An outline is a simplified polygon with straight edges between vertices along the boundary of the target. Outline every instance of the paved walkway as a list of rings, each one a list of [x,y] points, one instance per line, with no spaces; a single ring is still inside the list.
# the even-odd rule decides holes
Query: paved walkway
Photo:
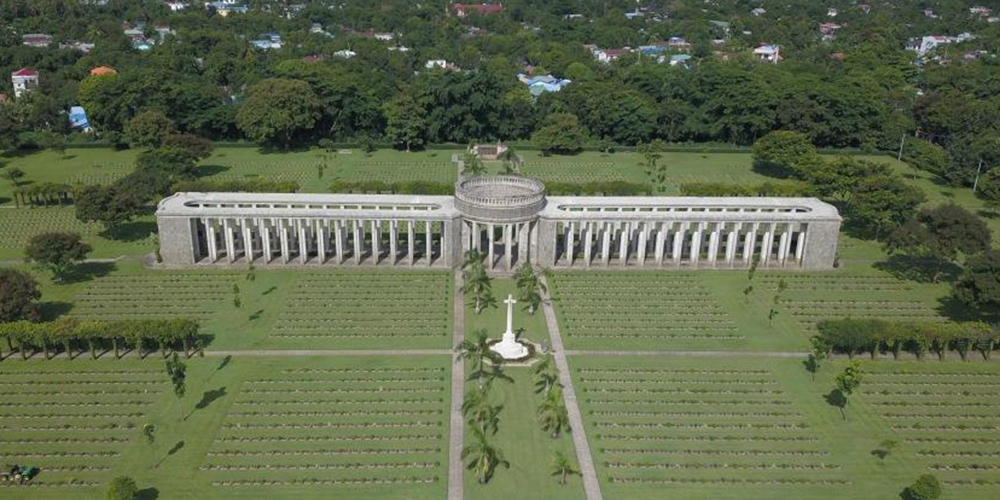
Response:
[[[687,356],[691,357],[708,356],[733,357],[789,358],[804,359],[808,357],[809,353],[795,352],[742,351],[690,351],[668,350],[639,350],[635,351],[621,350],[569,350],[564,353],[571,356],[590,355],[615,356]]]
[[[546,290],[543,299],[543,309],[550,336],[553,354],[559,374],[559,380],[563,387],[564,399],[570,421],[571,433],[587,500],[603,500],[602,495],[586,434],[581,414],[572,382],[568,364],[554,310],[551,304],[551,298]],[[542,277],[542,283],[548,288],[546,280]]]
[[[446,349],[403,349],[381,350],[289,350],[278,349],[274,350],[205,350],[205,356],[215,356],[219,357],[226,356],[350,356],[367,355],[404,356],[435,355],[449,355],[453,351]]]
[[[458,360],[458,353],[452,352],[451,393],[448,478],[448,500],[463,500],[464,492],[464,466],[461,457],[461,452],[464,445],[464,420],[461,409],[463,404],[465,387],[464,362]],[[464,295],[462,291],[463,281],[461,271],[455,271],[454,316],[454,342],[456,346],[464,340]]]

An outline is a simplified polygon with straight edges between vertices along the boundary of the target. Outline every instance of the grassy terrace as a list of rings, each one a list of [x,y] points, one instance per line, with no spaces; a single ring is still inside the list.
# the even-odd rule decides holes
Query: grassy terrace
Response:
[[[335,498],[440,499],[445,491],[449,362],[447,357],[397,357],[209,358],[188,360],[187,396],[177,400],[156,356],[140,361],[134,358],[117,362],[88,360],[4,363],[0,378],[3,461],[39,466],[43,471],[29,487],[0,486],[0,496],[6,499],[104,498],[105,483],[118,474],[133,475],[142,489],[155,485],[160,498]],[[157,428],[155,443],[147,445],[140,428],[149,422]]]
[[[999,401],[987,388],[1000,377],[990,365],[958,363],[876,362],[863,365],[871,373],[861,392],[846,408],[846,420],[822,398],[833,386],[833,375],[844,363],[828,364],[813,381],[798,360],[715,358],[619,358],[574,355],[570,362],[604,496],[610,500],[662,498],[664,490],[677,499],[862,498],[893,498],[920,473],[933,472],[946,483],[947,499],[995,499],[1000,487],[995,478],[1000,458],[995,451],[1000,433]],[[887,438],[900,443],[884,460],[871,453]]]

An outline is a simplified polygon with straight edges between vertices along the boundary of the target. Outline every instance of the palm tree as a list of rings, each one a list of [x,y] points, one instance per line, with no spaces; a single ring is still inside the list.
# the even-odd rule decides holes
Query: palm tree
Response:
[[[538,409],[541,424],[543,429],[551,432],[553,438],[557,438],[562,431],[570,429],[569,422],[568,413],[562,398],[561,390],[557,388],[549,393]]]
[[[497,466],[502,466],[509,469],[510,463],[505,459],[502,450],[491,444],[485,432],[477,428],[473,427],[471,431],[472,436],[471,443],[462,449],[461,456],[463,460],[471,456],[472,460],[467,465],[468,469],[474,471],[478,477],[478,481],[481,485],[487,483],[495,472]]]
[[[554,455],[550,467],[552,477],[553,476],[560,476],[560,484],[565,485],[567,481],[567,476],[575,474],[580,474],[579,470],[574,469],[571,461],[560,451],[556,451]]]
[[[498,155],[498,159],[502,161],[505,169],[505,173],[509,175],[519,175],[522,162],[520,156],[515,152],[513,148],[507,147],[502,153]]]
[[[480,406],[486,404],[488,393],[485,389],[472,389],[466,392],[461,409],[462,415],[468,417],[470,413]]]
[[[533,366],[533,373],[537,375],[537,374],[548,371],[553,367],[554,357],[550,354],[548,354],[539,362]]]
[[[543,294],[547,292],[547,288],[541,280],[541,276],[546,274],[545,270],[537,271],[530,263],[526,262],[519,266],[515,274],[515,282],[518,289],[518,300],[527,304],[527,308],[529,315],[533,315],[543,301]]]
[[[558,381],[558,376],[554,373],[546,371],[546,372],[535,373],[535,379],[536,393],[540,393],[548,396],[555,387],[561,387],[561,385]]]
[[[461,171],[461,175],[466,176],[471,176],[486,174],[486,167],[475,153],[467,152],[463,158],[463,170]]]
[[[495,305],[496,299],[492,293],[492,283],[484,267],[481,265],[474,265],[464,271],[464,284],[462,288],[463,293],[469,294],[474,305],[476,314],[480,314],[485,307]]]
[[[471,358],[475,364],[476,368],[474,372],[470,375],[470,379],[480,379],[480,388],[482,388],[482,379],[486,373],[484,367],[487,360],[491,362],[495,365],[502,363],[503,358],[498,354],[490,349],[490,341],[486,329],[481,329],[472,333],[471,337],[466,339],[456,347],[459,361]]]
[[[464,259],[461,268],[463,270],[474,269],[478,267],[483,267],[483,261],[485,257],[483,253],[475,249],[470,249],[464,253]]]
[[[499,415],[504,405],[490,405],[485,402],[471,410],[468,422],[472,428],[476,428],[486,434],[494,435],[497,433],[499,424]]]

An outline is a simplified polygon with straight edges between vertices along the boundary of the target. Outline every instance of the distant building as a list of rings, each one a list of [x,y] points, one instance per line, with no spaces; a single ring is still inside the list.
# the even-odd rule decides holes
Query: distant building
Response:
[[[762,45],[754,50],[753,53],[758,56],[761,62],[764,62],[776,64],[781,60],[780,51],[780,47],[777,45]]]
[[[176,12],[187,8],[188,7],[187,3],[182,2],[173,0],[168,0],[165,2],[167,6],[172,12]]]
[[[499,14],[503,12],[504,8],[502,3],[492,4],[487,4],[457,4],[451,5],[450,9],[457,17],[462,18],[466,17],[473,12],[483,15]]]
[[[40,48],[48,47],[53,41],[53,36],[46,34],[26,34],[22,36],[22,41],[23,45]]]
[[[426,61],[424,65],[425,69],[440,69],[452,71],[460,69],[456,66],[443,59],[435,59]]]
[[[863,13],[868,14],[870,13],[872,9],[871,5],[867,4],[861,4],[857,6]]]
[[[355,57],[357,53],[349,49],[344,49],[334,53],[334,56],[343,58],[348,59]]]
[[[80,106],[72,106],[68,115],[70,126],[73,129],[85,132],[89,132],[92,130],[84,108]]]
[[[842,28],[842,26],[838,24],[834,23],[823,23],[819,25],[819,30],[824,40],[829,40],[834,38],[838,30]]]
[[[766,9],[759,7],[758,7],[749,12],[755,17],[759,17],[767,13]]]
[[[113,68],[109,66],[101,66],[90,69],[90,76],[107,76],[116,75],[118,72]]]
[[[551,75],[529,76],[523,73],[517,75],[518,80],[522,83],[528,86],[530,93],[536,97],[547,92],[558,92],[565,86],[571,83],[571,80],[557,78]]]
[[[912,39],[906,47],[910,50],[916,51],[919,57],[924,58],[940,46],[955,43],[959,43],[973,39],[976,37],[969,33],[963,33],[957,36],[926,36],[919,38]]]
[[[26,93],[31,91],[39,85],[39,73],[33,69],[27,68],[22,68],[10,74],[14,90],[15,98],[20,98]]]
[[[976,6],[969,9],[972,15],[977,16],[984,18],[989,18],[992,14],[991,9],[986,7],[980,6]]]
[[[96,45],[92,43],[83,42],[77,41],[69,41],[71,42],[59,43],[59,49],[75,50],[86,54],[90,52]]]
[[[923,12],[925,16],[929,18],[934,19],[938,17],[935,12],[933,8],[928,7],[926,8],[925,8]]]
[[[830,7],[827,12],[827,16],[830,17],[835,17],[839,14],[838,9]]]
[[[244,14],[248,12],[248,7],[240,5],[235,5],[235,2],[228,0],[221,0],[223,1],[207,2],[205,5],[207,9],[214,9],[220,16],[225,17],[229,16],[231,14]]]
[[[263,34],[257,39],[250,42],[255,48],[263,50],[274,50],[281,49],[283,45],[282,37],[277,32],[269,32]]]
[[[688,69],[688,63],[692,58],[692,56],[688,54],[675,54],[670,57],[669,62],[669,66],[681,66]]]

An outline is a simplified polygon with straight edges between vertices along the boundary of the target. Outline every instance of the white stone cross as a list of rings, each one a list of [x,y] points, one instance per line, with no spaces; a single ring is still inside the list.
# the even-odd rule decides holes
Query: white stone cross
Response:
[[[508,305],[507,314],[507,326],[505,334],[509,333],[513,335],[512,326],[512,320],[513,304],[518,302],[513,298],[512,294],[509,294],[507,299],[502,302]]]

